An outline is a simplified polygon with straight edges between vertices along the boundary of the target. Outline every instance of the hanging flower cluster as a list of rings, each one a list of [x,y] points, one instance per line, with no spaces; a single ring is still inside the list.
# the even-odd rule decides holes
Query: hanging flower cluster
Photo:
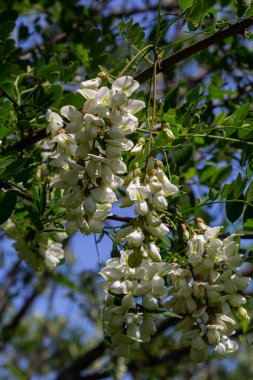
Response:
[[[191,346],[191,358],[196,361],[203,360],[207,357],[209,345],[213,345],[217,352],[223,354],[237,349],[237,343],[231,340],[230,336],[234,334],[238,317],[248,319],[249,317],[246,310],[243,306],[247,300],[240,293],[248,286],[249,278],[241,276],[236,268],[242,264],[242,260],[238,252],[238,246],[233,235],[223,240],[217,238],[221,227],[210,228],[206,226],[202,231],[189,239],[186,251],[186,258],[183,264],[171,263],[160,261],[158,247],[156,247],[156,257],[148,254],[149,250],[144,248],[145,253],[139,265],[132,269],[130,260],[133,250],[140,246],[140,254],[143,250],[147,237],[141,231],[139,227],[125,236],[126,244],[129,249],[120,252],[120,258],[109,259],[102,271],[102,275],[106,280],[103,286],[107,293],[104,321],[105,332],[111,339],[112,344],[116,346],[120,355],[128,355],[131,349],[138,348],[140,342],[147,342],[156,331],[154,320],[160,307],[183,317],[177,327],[182,332],[181,344]],[[115,237],[122,236],[122,230]]]
[[[101,273],[106,280],[104,287],[107,293],[104,317],[104,326],[106,335],[110,337],[113,344],[121,355],[128,355],[131,348],[137,348],[140,342],[148,342],[151,336],[157,331],[153,320],[157,317],[157,311],[159,307],[159,300],[166,297],[168,293],[164,278],[169,269],[171,264],[163,262],[157,243],[159,238],[168,234],[169,230],[163,220],[164,212],[168,206],[167,197],[176,193],[179,189],[169,181],[162,168],[162,162],[151,159],[147,168],[147,173],[141,181],[141,171],[137,168],[127,178],[126,197],[123,201],[124,206],[135,203],[134,208],[137,217],[128,226],[122,229],[115,235],[115,239],[118,243],[123,244],[125,249],[120,251],[120,257],[108,260]]]
[[[204,360],[208,352],[208,345],[214,345],[215,349],[218,353],[222,354],[228,351],[233,351],[237,350],[237,343],[228,338],[235,332],[236,321],[236,317],[249,318],[246,310],[243,306],[246,302],[246,298],[239,293],[247,287],[250,279],[246,277],[242,277],[236,268],[242,264],[242,260],[238,253],[238,245],[234,240],[233,234],[227,238],[222,240],[217,237],[220,231],[220,227],[209,228],[204,225],[202,233],[195,234],[189,241],[186,253],[186,261],[184,267],[175,264],[168,274],[167,281],[172,287],[169,293],[172,298],[163,306],[184,317],[182,321],[178,324],[178,328],[182,331],[182,336],[181,340],[183,344],[191,345],[191,357],[195,360]]]
[[[129,267],[129,260],[130,250],[120,251],[120,258],[109,259],[106,265],[101,272],[106,281],[103,285],[104,289],[107,293],[104,315],[104,328],[106,336],[110,337],[112,345],[116,347],[117,351],[120,356],[128,356],[131,349],[138,349],[140,342],[150,342],[151,335],[155,334],[156,328],[154,320],[157,316],[155,312],[159,306],[159,299],[167,296],[168,292],[163,278],[168,271],[170,264],[163,262],[154,262],[149,259],[143,259],[140,266],[133,268]]]
[[[127,169],[122,157],[122,152],[131,150],[134,144],[126,137],[135,131],[139,120],[133,115],[145,106],[144,101],[129,99],[129,97],[139,86],[138,82],[129,76],[123,76],[112,83],[111,90],[107,87],[100,87],[102,79],[98,78],[82,82],[81,87],[78,91],[86,100],[81,111],[77,110],[74,106],[64,106],[61,110],[61,116],[49,110],[46,116],[49,123],[48,131],[54,136],[52,142],[57,144],[56,152],[52,156],[51,165],[59,168],[59,180],[53,185],[64,190],[59,205],[66,209],[66,217],[67,221],[66,230],[69,236],[79,229],[86,234],[103,231],[101,222],[111,213],[111,206],[117,199],[114,191],[123,184],[122,176]]]
[[[44,232],[32,231],[33,236],[28,239],[26,235],[18,225],[13,223],[10,219],[5,223],[4,227],[6,230],[6,234],[10,239],[14,240],[13,246],[19,254],[20,258],[32,265],[35,269],[39,271],[45,269],[52,269],[61,263],[65,258],[63,245],[63,241],[67,238],[67,234],[63,232]]]

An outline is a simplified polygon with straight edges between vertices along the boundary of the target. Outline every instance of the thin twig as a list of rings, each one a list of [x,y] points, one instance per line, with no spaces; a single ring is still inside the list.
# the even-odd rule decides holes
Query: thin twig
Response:
[[[23,199],[27,200],[25,201],[33,202],[33,200],[31,196],[18,186],[7,181],[5,182],[0,180],[0,188],[6,189],[7,190],[16,194]]]

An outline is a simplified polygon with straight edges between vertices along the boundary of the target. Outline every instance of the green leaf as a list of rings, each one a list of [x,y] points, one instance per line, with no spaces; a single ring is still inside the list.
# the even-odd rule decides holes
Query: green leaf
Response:
[[[165,112],[167,112],[169,108],[174,108],[178,105],[177,104],[179,97],[179,90],[181,83],[179,83],[176,87],[167,92],[166,97],[165,95],[165,100],[163,110]]]
[[[184,318],[183,317],[175,313],[168,311],[161,311],[158,309],[159,314],[164,317],[176,318],[180,319]]]
[[[250,103],[246,103],[241,106],[233,113],[234,121],[234,122],[241,121],[245,120],[249,112],[250,107]]]
[[[29,206],[26,207],[26,208],[29,214],[31,220],[33,224],[39,232],[43,231],[44,227],[42,222],[41,222],[39,213],[33,208]]]
[[[243,193],[245,186],[247,182],[243,181],[241,174],[242,173],[239,173],[235,181],[233,181],[233,195],[235,199],[239,198],[239,196]]]
[[[217,125],[221,125],[225,119],[226,117],[226,112],[224,111],[222,112],[218,115],[217,116],[214,121]]]
[[[62,86],[56,84],[49,87],[46,92],[47,98],[48,96],[51,103],[51,107],[58,107],[60,103],[62,98],[63,92]]]
[[[218,195],[215,188],[210,188],[209,192],[209,196],[210,200],[215,201],[213,200],[217,199]]]
[[[15,22],[13,21],[8,21],[0,25],[0,40],[3,40],[9,37],[10,33],[11,33],[15,26]]]
[[[191,7],[193,4],[193,0],[178,0],[179,5],[181,9],[183,12],[187,9]]]
[[[27,165],[29,165],[29,163],[33,162],[33,159],[31,158],[19,158],[19,159],[12,161],[5,169],[3,173],[3,176],[10,177],[12,177],[20,173],[24,168],[27,169]]]
[[[237,0],[237,13],[238,17],[242,17],[246,11],[250,6],[251,5],[251,1],[249,0]]]
[[[11,215],[15,207],[17,200],[17,196],[15,193],[11,192],[0,192],[0,224],[4,223]]]
[[[253,15],[253,5],[248,8],[247,9],[245,15],[247,17],[249,17]]]
[[[123,21],[119,24],[118,29],[119,34],[123,35],[128,42],[136,48],[141,49],[144,45],[145,47],[145,33],[140,24],[138,23],[133,24],[133,18],[132,18],[126,23]]]
[[[227,197],[232,190],[232,188],[230,184],[225,183],[221,191],[221,197],[222,199]]]
[[[200,93],[199,95],[200,89],[200,85],[198,85],[188,91],[185,95],[185,97],[188,103],[192,104],[196,104],[200,99]]]
[[[137,250],[135,251],[129,255],[128,260],[128,264],[130,268],[135,268],[142,264],[141,263],[143,258],[140,252],[138,251],[140,250]]]
[[[247,118],[242,122],[238,122],[238,135],[239,139],[248,140],[250,140],[249,141],[253,139],[253,119],[251,118]]]
[[[6,80],[9,76],[12,71],[12,65],[7,63],[2,63],[4,64],[0,64],[0,83],[5,82]]]
[[[81,94],[77,93],[69,93],[65,95],[61,101],[60,107],[61,105],[61,107],[65,105],[72,105],[76,107],[78,109],[82,108],[85,100],[83,96]]]
[[[199,26],[204,15],[203,10],[203,0],[197,0],[195,4],[191,9],[188,21],[188,26],[190,30],[196,30]]]
[[[89,50],[85,48],[84,48],[82,44],[77,44],[71,43],[70,45],[70,49],[71,51],[75,56],[81,63],[83,66],[87,66],[89,63]]]
[[[228,219],[231,223],[233,223],[237,220],[238,220],[242,213],[244,208],[244,203],[242,202],[227,202],[226,205],[225,210],[226,208],[226,215]],[[227,200],[232,200],[233,198],[234,197],[230,194]],[[245,199],[244,198],[242,194],[238,199],[241,200]]]
[[[0,14],[0,40],[3,40],[7,38],[15,27],[15,20],[16,20],[18,16],[18,12],[15,10],[8,10],[1,13]]]
[[[246,193],[246,200],[251,203],[253,203],[253,180],[252,180],[249,185]]]
[[[1,139],[9,134],[10,130],[9,132],[9,129],[3,126],[1,126],[0,133],[0,139]]]
[[[244,212],[243,219],[243,227],[246,231],[247,230],[253,231],[253,207],[251,206],[247,206]]]
[[[241,324],[243,333],[246,333],[248,329],[250,323],[250,319],[242,318],[241,316]]]
[[[13,9],[10,9],[0,13],[0,22],[1,24],[7,21],[15,21],[18,17],[18,11]]]

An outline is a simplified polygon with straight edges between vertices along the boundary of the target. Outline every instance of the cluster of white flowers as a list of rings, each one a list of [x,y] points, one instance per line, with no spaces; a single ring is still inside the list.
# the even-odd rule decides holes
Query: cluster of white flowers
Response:
[[[101,273],[106,280],[104,287],[107,293],[106,303],[104,315],[104,326],[106,335],[110,337],[113,345],[117,346],[118,352],[122,355],[128,355],[131,348],[137,348],[140,342],[147,342],[156,330],[154,320],[157,316],[156,312],[159,307],[159,300],[166,297],[168,293],[164,278],[169,269],[171,264],[163,262],[157,243],[158,238],[167,235],[169,230],[163,220],[163,212],[167,209],[168,203],[166,197],[175,194],[179,189],[171,183],[163,171],[161,162],[151,159],[147,169],[149,175],[145,175],[141,182],[141,170],[135,169],[128,177],[126,181],[126,197],[123,201],[124,206],[135,203],[134,207],[137,217],[127,226],[116,233],[115,240],[119,243],[124,245],[125,249],[120,252],[120,258],[115,258],[108,260]]]
[[[229,338],[235,331],[238,315],[247,319],[249,318],[246,310],[243,306],[246,302],[246,298],[239,293],[247,287],[249,282],[249,278],[241,276],[236,268],[242,264],[242,260],[238,252],[238,245],[234,240],[233,234],[227,238],[222,240],[217,237],[220,231],[220,227],[209,228],[205,226],[203,232],[194,235],[189,241],[186,253],[186,262],[183,267],[176,264],[173,265],[168,275],[168,282],[172,287],[169,292],[171,299],[163,306],[184,317],[182,321],[178,324],[178,329],[182,331],[181,343],[191,346],[191,357],[195,360],[204,360],[208,352],[208,345],[213,345],[218,353],[222,354],[228,351],[235,351],[238,344]]]
[[[33,231],[33,235],[32,239],[28,239],[25,234],[19,226],[15,224],[9,219],[4,225],[5,231],[6,229],[6,234],[10,239],[14,240],[13,246],[19,254],[20,258],[32,265],[35,269],[39,271],[45,269],[52,269],[58,265],[63,261],[65,257],[64,253],[63,242],[67,237],[66,233],[62,232],[43,232]]]
[[[51,165],[59,168],[59,180],[53,185],[64,190],[59,205],[65,208],[67,221],[66,230],[69,236],[79,229],[86,234],[101,232],[102,228],[101,222],[110,214],[112,202],[118,201],[114,191],[124,183],[122,176],[127,169],[122,157],[123,151],[130,151],[134,146],[133,142],[126,137],[135,131],[138,125],[138,119],[133,115],[145,106],[144,101],[129,99],[129,96],[139,87],[139,83],[129,76],[123,76],[112,83],[111,88],[99,87],[102,79],[98,78],[82,82],[78,92],[85,98],[83,108],[79,111],[73,106],[65,106],[60,109],[62,117],[48,109],[46,117],[49,122],[48,130],[54,135],[52,142],[57,144],[56,152],[52,156]]]
[[[238,245],[234,240],[234,235],[222,240],[217,237],[220,232],[221,227],[210,228],[206,226],[192,237],[188,241],[185,260],[183,264],[163,262],[154,240],[157,235],[151,235],[145,220],[142,219],[142,228],[137,219],[136,224],[128,226],[116,234],[116,241],[125,242],[126,248],[120,252],[120,258],[114,258],[107,261],[106,265],[102,270],[102,275],[106,281],[103,286],[107,294],[104,316],[104,324],[105,334],[110,337],[112,345],[116,346],[118,354],[126,357],[132,349],[136,349],[141,342],[147,342],[156,331],[154,320],[160,307],[181,316],[183,320],[178,323],[177,327],[181,332],[181,344],[191,346],[191,358],[196,361],[206,359],[210,344],[220,354],[237,350],[237,343],[231,340],[230,336],[234,334],[238,318],[249,319],[247,312],[243,306],[246,302],[246,298],[240,294],[248,286],[249,278],[241,276],[237,269],[242,263],[242,259],[238,253]],[[143,198],[147,200],[148,185],[142,187],[136,179],[129,185],[133,192],[126,191],[130,197],[138,191],[137,202],[143,202]],[[131,257],[137,255],[141,258],[139,262]],[[148,208],[155,204],[150,200],[148,204]]]
[[[163,262],[153,262],[148,259],[143,259],[141,265],[135,268],[131,268],[128,263],[130,251],[120,251],[121,257],[109,259],[101,272],[106,281],[103,284],[104,289],[107,293],[104,315],[104,328],[106,336],[110,337],[112,345],[117,347],[117,351],[120,356],[128,356],[131,349],[138,349],[140,342],[148,342],[153,334],[157,331],[154,320],[158,315],[153,312],[159,308],[159,299],[167,296],[168,292],[163,278],[169,269],[170,264]]]
[[[42,232],[33,232],[33,238],[27,241],[20,228],[11,222],[6,223],[7,236],[15,240],[14,246],[20,253],[20,257],[31,263],[36,268],[41,270],[43,266],[52,269],[64,259],[63,239],[79,230],[86,234],[102,232],[102,221],[110,215],[112,204],[118,200],[115,193],[119,187],[125,188],[125,196],[120,207],[134,207],[135,217],[115,234],[115,241],[121,248],[119,256],[108,260],[101,273],[105,280],[102,285],[106,293],[106,300],[104,312],[104,329],[106,335],[120,356],[128,356],[131,350],[138,348],[141,342],[148,342],[156,331],[155,319],[165,310],[178,314],[182,319],[177,326],[181,333],[181,343],[191,346],[191,357],[195,360],[205,360],[210,344],[219,353],[237,350],[237,344],[230,339],[235,330],[238,316],[245,319],[249,317],[245,308],[246,298],[240,294],[247,286],[250,279],[241,276],[237,269],[243,263],[233,235],[223,240],[218,237],[221,227],[210,228],[200,223],[198,231],[191,237],[189,231],[184,230],[184,238],[188,241],[184,261],[180,263],[163,261],[163,256],[159,248],[160,239],[168,235],[169,231],[167,222],[168,197],[176,194],[178,189],[165,174],[162,162],[150,156],[140,169],[136,162],[134,168],[126,177],[127,167],[123,159],[123,153],[128,151],[143,163],[145,139],[140,137],[135,146],[129,138],[138,126],[138,120],[134,114],[145,106],[144,101],[128,99],[139,86],[138,82],[129,76],[124,76],[112,82],[111,89],[100,86],[102,80],[98,78],[82,82],[78,91],[84,98],[84,105],[80,111],[73,106],[65,106],[60,109],[61,116],[49,109],[46,116],[49,123],[47,131],[53,134],[52,144],[57,147],[49,162],[59,170],[54,178],[53,186],[62,190],[58,205],[66,210],[66,233]],[[175,138],[168,125],[163,129],[170,140]]]

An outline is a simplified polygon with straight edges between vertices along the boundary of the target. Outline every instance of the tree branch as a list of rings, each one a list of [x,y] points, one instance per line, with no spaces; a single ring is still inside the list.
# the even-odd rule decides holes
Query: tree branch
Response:
[[[7,307],[10,296],[9,291],[13,284],[15,283],[16,279],[16,275],[20,269],[21,264],[21,260],[17,260],[13,265],[10,270],[6,275],[1,285],[2,285],[2,288],[0,292],[0,296],[1,300],[0,305],[0,312],[2,316],[6,308]],[[5,283],[5,286],[3,286],[3,283]]]
[[[104,341],[102,341],[95,347],[89,351],[85,353],[73,361],[69,367],[65,368],[62,372],[56,379],[57,380],[75,380],[77,379],[80,372],[91,365],[92,363],[103,355],[106,347],[106,345]]]
[[[28,194],[22,189],[16,185],[9,182],[8,181],[4,182],[0,180],[0,188],[6,189],[7,190],[16,194],[20,197],[30,202],[34,202],[33,201],[32,197]]]
[[[4,348],[6,343],[13,337],[14,333],[14,332],[29,309],[38,295],[40,294],[40,290],[39,286],[36,286],[33,290],[30,296],[26,298],[22,307],[21,308],[13,318],[11,322],[7,325],[3,327],[2,333],[2,337],[0,341],[0,350]]]
[[[44,128],[30,134],[30,135],[8,147],[0,153],[2,154],[0,155],[4,155],[13,151],[19,151],[24,149],[28,147],[50,135],[46,132],[46,128]]]
[[[134,219],[132,218],[134,217],[130,217],[119,215],[118,215],[112,214],[114,215],[109,215],[106,219],[118,221],[123,222],[129,222]]]
[[[214,44],[218,43],[234,35],[239,34],[243,34],[245,30],[253,24],[253,17],[249,17],[241,21],[240,21],[202,40],[179,51],[164,59],[160,60],[157,66],[157,73],[164,72],[170,67],[203,50]],[[151,78],[154,70],[154,66],[152,66],[133,78],[142,83]]]

